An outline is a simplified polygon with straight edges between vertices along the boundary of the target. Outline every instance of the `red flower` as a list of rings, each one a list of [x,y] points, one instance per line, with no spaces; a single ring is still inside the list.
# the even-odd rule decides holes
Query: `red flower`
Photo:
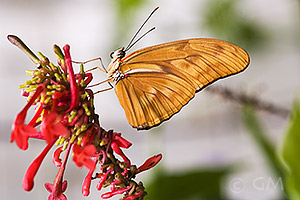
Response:
[[[111,145],[111,147],[115,153],[116,153],[122,157],[124,161],[127,165],[127,166],[131,166],[131,162],[130,161],[120,148],[118,144],[116,142],[112,142]]]
[[[29,98],[28,102],[21,112],[17,116],[12,127],[11,142],[15,142],[20,148],[24,150],[28,148],[28,141],[30,137],[47,141],[47,145],[40,155],[31,164],[25,174],[22,184],[24,190],[29,191],[34,187],[34,178],[44,158],[54,144],[63,146],[58,146],[53,155],[53,162],[59,168],[56,176],[52,184],[48,183],[45,184],[46,189],[51,193],[48,198],[50,200],[66,200],[65,192],[67,187],[67,181],[64,181],[64,173],[66,169],[66,165],[72,148],[74,153],[73,160],[78,167],[86,166],[89,170],[82,184],[82,194],[87,197],[90,192],[91,181],[96,178],[99,181],[96,187],[99,190],[103,187],[111,186],[110,191],[100,196],[103,198],[109,198],[117,194],[124,194],[123,199],[130,200],[137,199],[143,199],[146,194],[145,189],[141,182],[137,184],[134,180],[136,174],[154,167],[161,159],[161,154],[152,157],[145,161],[143,165],[138,168],[134,166],[122,150],[123,148],[127,149],[133,144],[121,136],[121,133],[116,133],[112,130],[106,131],[100,126],[99,117],[95,112],[94,98],[94,94],[92,90],[87,88],[93,77],[91,73],[86,73],[83,66],[80,67],[80,72],[75,74],[73,70],[69,44],[63,48],[64,54],[56,44],[53,49],[58,58],[58,64],[57,66],[49,61],[47,57],[39,53],[39,58],[30,51],[21,40],[14,36],[8,36],[9,40],[27,53],[34,62],[38,65],[38,69],[26,73],[33,77],[22,85],[24,89],[23,95]],[[35,105],[35,114],[28,124],[24,124],[29,107]],[[100,167],[101,172],[96,172],[94,178],[93,175],[98,163]],[[123,160],[119,160],[116,156],[116,154],[120,155]],[[64,152],[62,160],[60,157],[62,152]],[[40,126],[40,132],[35,128]]]
[[[42,152],[32,163],[27,170],[25,176],[24,176],[22,185],[24,190],[26,191],[30,191],[33,188],[34,184],[34,178],[43,160],[53,145],[54,143],[50,144],[48,144],[44,150]]]
[[[62,151],[63,151],[63,147],[59,147],[61,148],[57,148],[54,153],[53,156],[53,162],[57,167],[61,167],[62,163],[60,158],[59,157]]]
[[[113,141],[117,143],[119,147],[126,148],[126,149],[130,147],[132,144],[132,143],[128,141],[122,137],[121,138],[121,133],[113,133]]]
[[[61,188],[61,192],[58,194],[57,194],[54,192],[55,188],[54,190],[54,185],[49,183],[46,183],[45,186],[46,190],[51,193],[49,197],[48,196],[48,200],[67,200],[66,196],[62,193],[66,191],[67,187],[67,181],[64,181],[62,184]]]
[[[38,86],[35,92],[29,101],[23,109],[17,116],[13,124],[12,129],[11,138],[10,142],[16,141],[16,142],[20,149],[25,150],[28,148],[28,140],[31,135],[38,135],[38,131],[30,124],[31,125],[25,125],[25,119],[29,108],[33,105],[35,101],[43,90],[44,88],[44,84]]]
[[[141,192],[137,192],[137,193],[133,195],[129,195],[129,196],[123,199],[124,200],[134,200],[139,198],[144,192],[145,191],[139,191]]]
[[[25,150],[28,148],[28,140],[30,135],[33,134],[38,134],[38,132],[34,127],[30,126],[24,124],[27,112],[28,111],[21,111],[17,116],[13,124],[12,129],[11,139],[10,142],[14,142],[15,141],[17,145],[18,145],[20,149]]]
[[[113,171],[113,168],[111,168],[105,173],[101,175],[103,176],[101,176],[99,181],[96,187],[98,189],[96,190],[101,190],[102,187],[104,182],[107,178],[107,177],[109,174],[110,173]]]
[[[96,151],[96,150],[95,146],[91,145],[88,145],[83,148],[76,144],[73,146],[73,150],[74,154],[73,160],[78,167],[82,167],[83,165],[89,169],[92,170],[95,168],[93,160],[90,158],[95,155]]]
[[[65,195],[63,194],[65,191],[67,187],[67,181],[63,181],[63,177],[65,169],[66,169],[66,165],[68,158],[72,145],[73,144],[69,143],[68,144],[63,160],[58,172],[53,183],[54,184],[47,183],[45,184],[45,188],[51,193],[49,197],[47,198],[50,200],[65,200],[67,199]]]
[[[71,95],[71,103],[70,108],[66,111],[68,112],[72,110],[73,108],[77,108],[79,103],[79,91],[75,77],[72,65],[72,62],[70,52],[70,47],[69,45],[65,45],[63,48],[65,54],[65,58],[66,68],[67,66],[70,81]]]
[[[48,143],[52,143],[52,142],[57,140],[59,136],[68,137],[69,132],[67,128],[61,123],[62,117],[63,116],[59,115],[55,112],[51,112],[51,113],[46,115],[42,121],[41,126],[41,131],[45,138]]]
[[[156,155],[148,159],[138,168],[137,173],[139,173],[143,171],[147,170],[154,167],[162,158],[162,154],[157,154],[159,155]]]
[[[101,198],[106,199],[118,194],[122,194],[127,191],[131,189],[131,186],[126,187],[128,188],[119,188],[116,190],[102,194],[101,197]]]
[[[90,193],[90,187],[93,173],[95,169],[97,163],[97,159],[94,159],[93,161],[94,167],[93,165],[93,169],[90,169],[87,175],[84,180],[83,184],[82,185],[82,192],[83,196],[88,196]]]

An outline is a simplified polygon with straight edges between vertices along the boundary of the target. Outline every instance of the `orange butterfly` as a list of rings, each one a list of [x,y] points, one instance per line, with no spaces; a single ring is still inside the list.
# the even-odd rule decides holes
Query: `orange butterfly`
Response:
[[[107,81],[115,84],[115,91],[118,97],[119,101],[125,112],[128,121],[131,125],[139,130],[144,129],[148,129],[158,125],[172,116],[176,113],[195,96],[195,93],[217,80],[243,71],[249,64],[249,56],[246,51],[235,45],[218,39],[205,39],[193,39],[181,40],[157,45],[138,50],[125,57],[125,53],[131,46],[132,39],[127,48],[121,48],[112,53],[112,59],[107,69],[108,78]],[[157,8],[156,8],[145,21],[133,38],[134,38],[146,22]]]

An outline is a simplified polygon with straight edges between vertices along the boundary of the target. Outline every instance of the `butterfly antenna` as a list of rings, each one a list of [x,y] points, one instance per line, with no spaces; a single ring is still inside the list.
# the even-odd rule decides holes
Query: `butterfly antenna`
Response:
[[[125,51],[125,52],[131,48],[133,46],[146,35],[150,32],[154,30],[156,28],[154,27],[152,28],[145,33],[140,37],[133,43],[129,46],[128,45],[124,51]]]
[[[136,42],[133,43],[134,40],[137,36],[141,30],[147,22],[159,7],[156,7],[150,14],[140,27],[134,35],[130,41],[125,49],[125,51],[131,48],[128,48],[133,46],[132,43],[135,44]],[[155,29],[153,28],[146,33],[148,33],[153,30]],[[142,38],[140,37],[138,40],[139,40]],[[142,37],[145,35],[146,35],[145,33]]]

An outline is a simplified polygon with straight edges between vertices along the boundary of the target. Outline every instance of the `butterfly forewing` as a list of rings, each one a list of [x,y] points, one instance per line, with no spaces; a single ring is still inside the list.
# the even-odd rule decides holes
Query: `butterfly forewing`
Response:
[[[119,69],[120,72],[127,76],[117,82],[115,88],[116,93],[121,104],[125,111],[126,117],[131,125],[139,129],[148,129],[168,119],[177,112],[194,97],[195,93],[214,81],[242,71],[249,65],[249,56],[244,50],[237,46],[221,40],[213,39],[191,39],[189,40],[183,40],[167,43],[145,48],[132,53],[123,59]]]

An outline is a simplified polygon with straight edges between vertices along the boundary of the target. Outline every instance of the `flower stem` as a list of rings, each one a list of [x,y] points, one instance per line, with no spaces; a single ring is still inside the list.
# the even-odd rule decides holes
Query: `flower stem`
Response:
[[[53,184],[53,189],[52,193],[54,194],[55,193],[59,196],[63,191],[62,192],[63,188],[62,190],[63,177],[66,166],[67,160],[68,160],[68,156],[69,156],[72,144],[70,141],[69,143],[66,150],[64,157],[62,161],[62,163],[61,167],[60,167],[56,177]],[[54,196],[56,196],[55,194]]]

